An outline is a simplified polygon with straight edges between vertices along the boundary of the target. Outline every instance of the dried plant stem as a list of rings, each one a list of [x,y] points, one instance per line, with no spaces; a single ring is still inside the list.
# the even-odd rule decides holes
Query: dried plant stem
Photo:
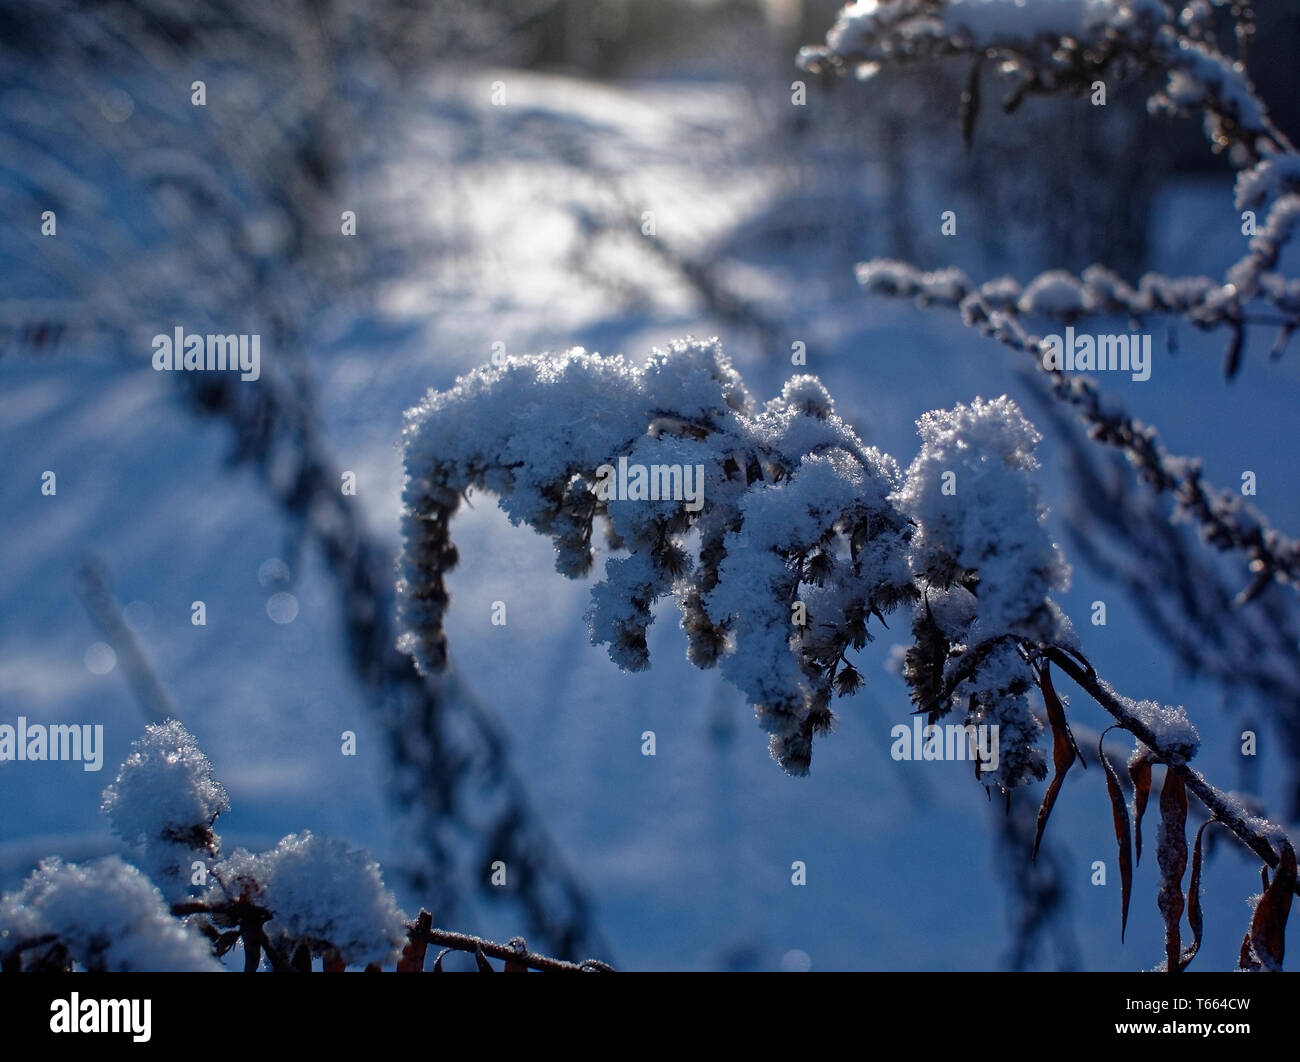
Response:
[[[1133,715],[1119,698],[1092,673],[1064,652],[1052,650],[1049,654],[1053,662],[1115,719],[1120,727],[1128,731],[1151,749],[1157,762],[1163,763],[1182,778],[1188,791],[1197,797],[1214,819],[1222,823],[1270,867],[1276,868],[1282,860],[1269,837],[1285,841],[1285,835],[1281,829],[1266,821],[1247,815],[1201,774],[1184,762],[1172,762],[1148,727]]]
[[[577,973],[588,972],[613,972],[613,967],[599,960],[587,959],[577,963],[556,959],[528,951],[521,938],[515,938],[516,946],[494,942],[468,934],[453,932],[435,928],[423,929],[418,920],[411,925],[409,934],[412,941],[494,958],[540,971]]]

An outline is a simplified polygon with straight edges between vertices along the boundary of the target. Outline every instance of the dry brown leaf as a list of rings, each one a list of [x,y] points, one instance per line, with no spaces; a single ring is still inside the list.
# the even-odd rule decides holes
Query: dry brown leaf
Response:
[[[1284,840],[1282,844],[1281,860],[1270,883],[1256,906],[1250,927],[1243,941],[1240,965],[1242,969],[1281,971],[1284,957],[1285,929],[1297,880],[1297,860],[1291,845]]]
[[[1216,820],[1208,819],[1197,831],[1194,843],[1187,899],[1187,907],[1188,921],[1194,936],[1193,942],[1181,955],[1179,969],[1185,969],[1199,951],[1203,935],[1203,914],[1199,896],[1203,856],[1202,841],[1205,830]]]
[[[1161,886],[1158,898],[1158,906],[1165,922],[1166,970],[1172,972],[1180,971],[1181,948],[1180,921],[1184,906],[1182,887],[1182,877],[1187,865],[1187,850],[1185,830],[1188,805],[1185,784],[1180,774],[1168,767],[1161,789],[1159,804],[1161,816],[1161,827],[1157,855],[1161,876]]]
[[[1141,824],[1148,803],[1151,786],[1151,772],[1152,762],[1147,753],[1130,760],[1129,767],[1130,778],[1134,787],[1134,823],[1136,856],[1135,865],[1140,865],[1142,846]]]
[[[1112,726],[1102,733],[1098,746],[1098,754],[1107,778],[1107,785],[1112,807],[1113,821],[1119,853],[1118,857],[1121,882],[1122,915],[1121,920],[1121,940],[1124,939],[1131,896],[1133,871],[1132,840],[1128,810],[1119,779],[1114,767],[1104,753],[1102,742]]]
[[[1067,772],[1078,754],[1077,746],[1067,724],[1063,706],[1054,689],[1050,676],[1050,664],[1045,663],[1036,671],[1053,737],[1054,774],[1046,792],[1038,813],[1031,859],[1035,860],[1045,828]]]

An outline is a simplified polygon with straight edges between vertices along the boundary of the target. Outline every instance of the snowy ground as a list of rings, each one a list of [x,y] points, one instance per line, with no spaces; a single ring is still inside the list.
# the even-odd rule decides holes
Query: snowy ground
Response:
[[[587,587],[554,574],[549,541],[512,527],[485,497],[454,526],[461,554],[448,626],[454,665],[510,733],[513,757],[552,836],[591,894],[615,963],[630,968],[774,968],[803,951],[814,969],[970,969],[998,967],[1010,938],[1006,895],[994,869],[993,807],[960,764],[897,764],[888,759],[888,729],[909,713],[905,688],[884,671],[885,638],[864,653],[868,689],[841,706],[839,729],[817,745],[810,778],[783,776],[737,692],[690,665],[671,609],[652,628],[650,671],[627,676],[585,640]],[[96,803],[143,721],[118,671],[94,675],[83,660],[97,635],[74,592],[72,570],[90,549],[107,563],[122,603],[140,602],[138,635],[160,678],[229,790],[234,810],[220,823],[226,843],[258,846],[307,827],[395,857],[379,742],[341,653],[341,636],[318,557],[286,555],[287,532],[255,481],[222,465],[230,443],[223,426],[195,421],[179,404],[166,376],[101,360],[52,358],[0,364],[0,508],[6,575],[0,621],[0,719],[104,722],[109,746],[101,775],[65,765],[0,764],[0,887],[11,887],[40,854],[80,857],[116,849]],[[405,146],[392,180],[415,224],[454,234],[475,252],[385,292],[383,326],[338,327],[314,364],[327,441],[340,467],[356,471],[368,522],[396,547],[401,468],[395,445],[405,407],[489,357],[494,341],[517,353],[579,345],[640,359],[654,343],[682,334],[720,334],[756,396],[772,395],[792,369],[707,315],[686,285],[634,244],[603,241],[578,283],[571,264],[590,250],[570,206],[607,196],[612,173],[629,201],[655,213],[661,238],[679,248],[708,248],[774,193],[776,169],[742,162],[745,144],[763,136],[743,95],[727,85],[685,81],[596,88],[569,79],[510,74],[511,107],[479,106],[493,72],[437,82],[419,124],[393,133]],[[809,363],[867,439],[905,462],[916,452],[915,418],[926,410],[1008,391],[1034,416],[1011,355],[968,334],[953,315],[838,293],[818,271],[815,246],[736,267],[808,349]],[[1151,383],[1107,382],[1180,453],[1205,453],[1209,478],[1231,487],[1247,467],[1258,473],[1260,504],[1283,530],[1300,528],[1289,422],[1300,392],[1295,359],[1269,365],[1256,349],[1232,387],[1220,382],[1218,341],[1183,334],[1177,358],[1158,352]],[[1120,945],[1118,886],[1103,777],[1092,769],[1070,775],[1049,830],[1070,854],[1071,917],[1085,968],[1148,968],[1161,957],[1153,865],[1139,868],[1127,943]],[[1214,691],[1181,678],[1167,655],[1143,634],[1117,592],[1080,569],[1063,604],[1082,627],[1094,598],[1110,602],[1109,627],[1084,630],[1092,660],[1125,693],[1187,704],[1203,735],[1204,770],[1233,784],[1235,732]],[[1170,186],[1153,221],[1156,266],[1214,273],[1235,257],[1241,239],[1226,185]],[[1224,856],[1206,870],[1204,969],[1233,965],[1258,873],[1244,861]],[[299,612],[287,625],[268,618],[268,559],[288,562]],[[504,938],[520,930],[486,906],[469,929]],[[636,277],[652,296],[629,310],[607,281]],[[1267,801],[1277,808],[1281,761],[1263,739]],[[1049,503],[1067,491],[1047,446],[1042,481]],[[356,759],[339,757],[340,731],[363,736]],[[475,124],[440,122],[455,107],[480,107]],[[1089,885],[1093,859],[1112,867],[1109,887]],[[42,470],[58,471],[58,496],[40,496]],[[509,626],[489,624],[492,601],[508,601]],[[207,628],[189,624],[193,600],[207,602]],[[639,754],[644,729],[657,732],[658,756]],[[808,885],[790,885],[792,861],[807,863]],[[448,150],[471,127],[480,140]]]

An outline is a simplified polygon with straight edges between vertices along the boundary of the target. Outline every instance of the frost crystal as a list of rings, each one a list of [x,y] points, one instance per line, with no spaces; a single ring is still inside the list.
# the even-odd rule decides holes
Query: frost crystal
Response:
[[[1019,302],[1019,309],[1023,312],[1037,313],[1049,316],[1062,316],[1081,313],[1090,308],[1086,290],[1072,275],[1065,271],[1055,270],[1040,275],[1026,288]]]
[[[1117,693],[1109,684],[1102,681],[1100,685],[1124,707],[1129,717],[1138,721],[1148,730],[1154,740],[1153,751],[1158,754],[1162,762],[1184,763],[1193,757],[1199,746],[1199,733],[1182,706],[1166,706],[1152,700],[1136,701]]]

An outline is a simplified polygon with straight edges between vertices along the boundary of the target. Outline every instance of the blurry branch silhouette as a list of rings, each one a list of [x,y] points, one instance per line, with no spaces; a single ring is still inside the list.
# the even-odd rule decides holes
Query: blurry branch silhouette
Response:
[[[677,246],[664,235],[643,232],[642,207],[636,204],[620,175],[588,156],[582,160],[584,173],[601,179],[601,194],[570,204],[570,211],[581,233],[569,255],[570,270],[600,285],[612,288],[625,299],[634,294],[644,297],[652,294],[639,278],[613,278],[605,271],[591,264],[592,248],[601,241],[633,241],[640,251],[659,263],[697,296],[706,311],[724,326],[749,333],[769,355],[784,350],[788,328],[783,320],[729,285],[709,255]]]
[[[177,716],[174,707],[123,615],[122,611],[112,591],[107,570],[98,558],[91,557],[82,562],[76,574],[78,592],[92,620],[115,653],[125,678],[146,720],[155,723]]]
[[[1003,964],[1012,971],[1028,970],[1049,935],[1055,943],[1058,969],[1066,970],[1079,969],[1078,946],[1069,917],[1069,891],[1065,860],[1056,842],[1044,841],[1038,847],[1037,858],[1033,858],[1036,812],[1031,801],[1013,799],[1005,813],[994,815],[996,851],[1003,868],[1002,878],[1015,901],[1013,912],[1013,941]]]
[[[250,467],[300,538],[318,548],[334,581],[352,669],[387,743],[393,768],[392,796],[411,842],[410,886],[450,922],[465,899],[456,880],[456,852],[469,847],[485,899],[520,904],[532,933],[561,955],[607,952],[594,929],[587,897],[559,856],[512,767],[502,730],[455,676],[419,677],[409,658],[394,649],[391,549],[367,530],[359,513],[340,493],[338,472],[318,428],[304,353],[339,312],[361,312],[374,302],[382,282],[436,259],[442,248],[410,225],[402,209],[361,216],[366,239],[340,239],[340,209],[377,190],[362,183],[379,169],[404,106],[404,80],[451,44],[456,11],[467,11],[475,40],[492,39],[485,8],[449,3],[420,14],[399,3],[321,8],[309,3],[200,5],[181,14],[152,0],[115,5],[111,22],[96,7],[37,2],[4,12],[0,40],[0,149],[20,176],[7,200],[0,256],[6,287],[0,302],[0,349],[109,351],[142,368],[159,323],[186,322],[188,331],[260,332],[280,354],[254,384],[223,373],[176,373],[195,412],[224,420],[233,440],[230,465]],[[491,889],[480,870],[498,858],[511,864],[511,888]],[[41,240],[33,223],[46,208],[58,214],[58,238]],[[190,85],[207,81],[208,106],[191,106]],[[91,581],[87,602],[113,628]]]

